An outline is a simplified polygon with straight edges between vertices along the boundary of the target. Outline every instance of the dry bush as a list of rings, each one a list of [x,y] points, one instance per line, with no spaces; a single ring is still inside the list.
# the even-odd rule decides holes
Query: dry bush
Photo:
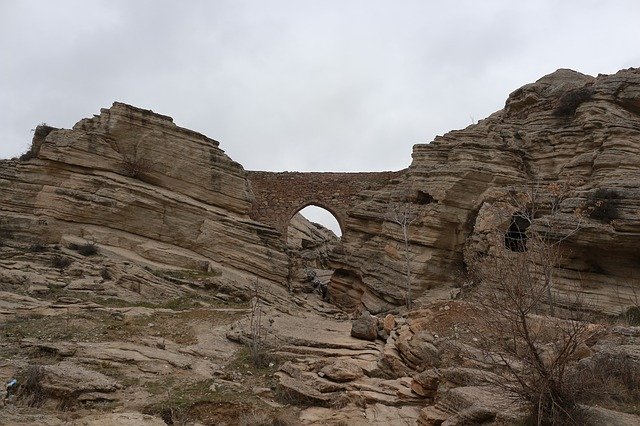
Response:
[[[98,247],[94,244],[96,243],[89,243],[79,244],[71,243],[68,247],[72,250],[76,251],[80,254],[84,256],[92,256],[98,253]]]
[[[120,148],[119,149],[122,159],[120,165],[121,170],[124,175],[139,180],[143,180],[145,176],[152,169],[153,164],[146,154],[139,149],[139,143],[135,143],[131,148],[125,150]]]
[[[539,316],[546,313],[554,314],[553,277],[562,256],[562,242],[580,227],[563,235],[555,229],[554,219],[567,192],[557,185],[543,187],[537,185],[522,191],[509,191],[508,209],[497,209],[495,215],[499,216],[503,210],[512,215],[511,222],[508,217],[498,222],[513,225],[515,218],[528,225],[517,234],[518,244],[509,243],[510,230],[497,227],[485,235],[492,249],[489,253],[467,254],[469,273],[478,284],[476,296],[482,311],[480,318],[480,340],[488,367],[500,377],[490,382],[516,399],[530,406],[532,419],[538,424],[579,424],[584,421],[584,414],[578,405],[578,391],[567,377],[568,370],[591,335],[589,324],[583,313],[587,309],[579,298],[572,303],[573,310],[567,311],[568,318],[563,320]]]
[[[558,107],[553,111],[553,115],[557,117],[570,117],[574,115],[578,107],[583,103],[590,100],[593,95],[593,90],[587,86],[579,89],[572,90],[564,94],[560,99]]]
[[[47,246],[44,244],[40,242],[37,242],[29,246],[28,251],[34,253],[39,253],[43,252],[47,250]]]
[[[51,261],[51,265],[55,268],[62,270],[63,270],[70,266],[72,262],[72,260],[67,257],[59,255],[56,255],[52,257]]]
[[[47,401],[47,396],[43,388],[42,383],[46,375],[44,368],[40,366],[31,366],[19,374],[17,378],[18,382],[18,387],[16,391],[16,399],[30,407],[40,407]]]
[[[591,405],[595,404],[604,406],[610,409],[640,414],[640,370],[637,363],[627,354],[621,352],[616,354],[599,353],[578,363],[570,369],[567,378],[571,387],[576,390],[576,398],[579,402]]]
[[[614,190],[599,188],[588,197],[585,209],[590,218],[608,223],[619,217],[618,201],[619,194]]]

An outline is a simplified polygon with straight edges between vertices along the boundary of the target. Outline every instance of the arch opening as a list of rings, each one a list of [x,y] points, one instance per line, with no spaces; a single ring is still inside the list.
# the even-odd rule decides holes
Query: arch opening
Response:
[[[300,248],[311,247],[330,242],[338,242],[342,235],[342,226],[337,215],[327,208],[319,206],[315,203],[309,203],[298,209],[291,215],[287,225],[287,235],[286,237],[287,245]]]
[[[293,273],[302,285],[302,290],[306,292],[316,292],[323,298],[327,297],[328,286],[334,270],[330,260],[332,252],[340,246],[342,229],[339,217],[326,208],[310,203],[296,210],[289,221],[287,229],[287,245],[293,254],[293,263],[297,272]]]

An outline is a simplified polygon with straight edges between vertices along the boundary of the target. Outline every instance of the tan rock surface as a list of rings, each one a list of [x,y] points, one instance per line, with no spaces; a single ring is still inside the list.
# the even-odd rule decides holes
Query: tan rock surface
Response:
[[[205,271],[215,269],[225,273],[229,269],[241,274],[253,274],[284,284],[288,273],[286,257],[275,233],[248,219],[253,197],[243,168],[224,154],[217,142],[195,132],[175,126],[171,118],[116,102],[110,109],[104,109],[94,118],[81,120],[70,130],[49,128],[48,133],[34,135],[34,159],[27,162],[0,161],[0,225],[17,237],[22,235],[32,240],[53,243],[63,242],[65,236],[79,237],[134,260],[136,255],[149,262]],[[146,166],[136,176],[126,167],[132,163],[141,162]]]
[[[562,214],[554,219],[565,234],[576,227],[578,220],[571,210],[589,205],[589,199],[599,189],[615,191],[616,217],[610,221],[587,218],[566,242],[567,257],[557,275],[556,285],[563,303],[569,303],[570,296],[579,282],[589,302],[608,313],[620,313],[629,307],[640,286],[638,281],[637,244],[640,234],[640,111],[637,106],[640,92],[640,69],[629,69],[610,75],[592,77],[568,70],[559,70],[511,93],[503,109],[469,127],[439,136],[431,143],[414,145],[412,163],[403,178],[382,190],[363,197],[364,201],[350,213],[345,223],[344,255],[336,258],[335,265],[339,270],[333,277],[328,291],[335,302],[353,309],[360,305],[374,313],[405,303],[405,256],[401,229],[387,218],[390,206],[397,205],[408,208],[416,217],[409,230],[409,247],[415,297],[431,298],[448,297],[448,292],[437,291],[460,283],[465,245],[474,250],[483,249],[483,204],[492,201],[503,188],[540,182],[581,182],[562,205]],[[561,116],[553,115],[566,92],[584,87],[591,95],[571,114]]]

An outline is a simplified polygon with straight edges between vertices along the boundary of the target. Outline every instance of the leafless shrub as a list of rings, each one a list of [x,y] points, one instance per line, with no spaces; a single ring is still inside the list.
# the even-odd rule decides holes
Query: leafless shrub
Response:
[[[106,281],[112,279],[112,274],[109,269],[106,266],[101,269],[100,274],[101,278]]]
[[[16,399],[30,407],[41,407],[47,399],[47,396],[42,385],[46,373],[43,367],[39,366],[31,366],[18,375],[18,387],[16,393]]]
[[[573,90],[572,90],[563,95],[560,99],[558,107],[553,111],[553,115],[557,117],[569,117],[574,115],[578,107],[583,103],[590,100],[593,96],[593,92],[592,88],[585,87]]]
[[[568,311],[569,319],[538,316],[544,313],[554,314],[553,278],[562,254],[561,246],[563,241],[579,228],[564,234],[555,229],[555,213],[559,211],[560,203],[565,196],[565,190],[556,185],[542,187],[538,185],[524,191],[509,191],[509,211],[516,211],[513,215],[529,226],[518,237],[520,245],[508,244],[509,233],[499,227],[488,232],[487,239],[494,250],[490,253],[482,253],[468,256],[470,274],[479,284],[476,296],[482,311],[480,332],[487,365],[499,376],[491,383],[532,408],[532,416],[538,424],[579,424],[585,419],[577,401],[577,390],[567,378],[567,371],[590,336],[589,324],[584,315],[586,308],[578,298],[571,305],[573,310]]]
[[[137,143],[127,152],[121,152],[122,160],[120,165],[122,172],[124,175],[135,179],[142,180],[145,176],[152,168],[153,164],[149,158],[144,153],[139,150],[139,143]]]
[[[258,277],[256,278],[253,291],[253,296],[251,309],[250,326],[250,340],[249,344],[250,356],[253,365],[257,367],[263,367],[269,361],[266,361],[262,323],[262,304]]]
[[[76,251],[82,255],[85,256],[92,256],[98,253],[98,247],[94,244],[96,243],[87,243],[81,244],[71,243],[68,247],[72,250]]]

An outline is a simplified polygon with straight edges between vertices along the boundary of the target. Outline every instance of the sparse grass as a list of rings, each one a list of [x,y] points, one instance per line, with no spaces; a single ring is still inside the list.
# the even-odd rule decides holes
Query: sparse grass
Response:
[[[640,326],[640,306],[633,306],[629,308],[621,315],[621,319],[627,324],[631,326]]]
[[[595,355],[590,359],[586,359],[569,372],[568,377],[571,386],[577,390],[577,400],[583,403],[600,405],[613,410],[626,412],[634,414],[640,414],[640,369],[638,369],[638,362],[633,360],[630,356],[623,353],[611,355],[601,353]]]
[[[63,270],[67,268],[71,265],[72,261],[72,260],[65,256],[59,255],[54,255],[51,260],[51,266],[60,270]]]

